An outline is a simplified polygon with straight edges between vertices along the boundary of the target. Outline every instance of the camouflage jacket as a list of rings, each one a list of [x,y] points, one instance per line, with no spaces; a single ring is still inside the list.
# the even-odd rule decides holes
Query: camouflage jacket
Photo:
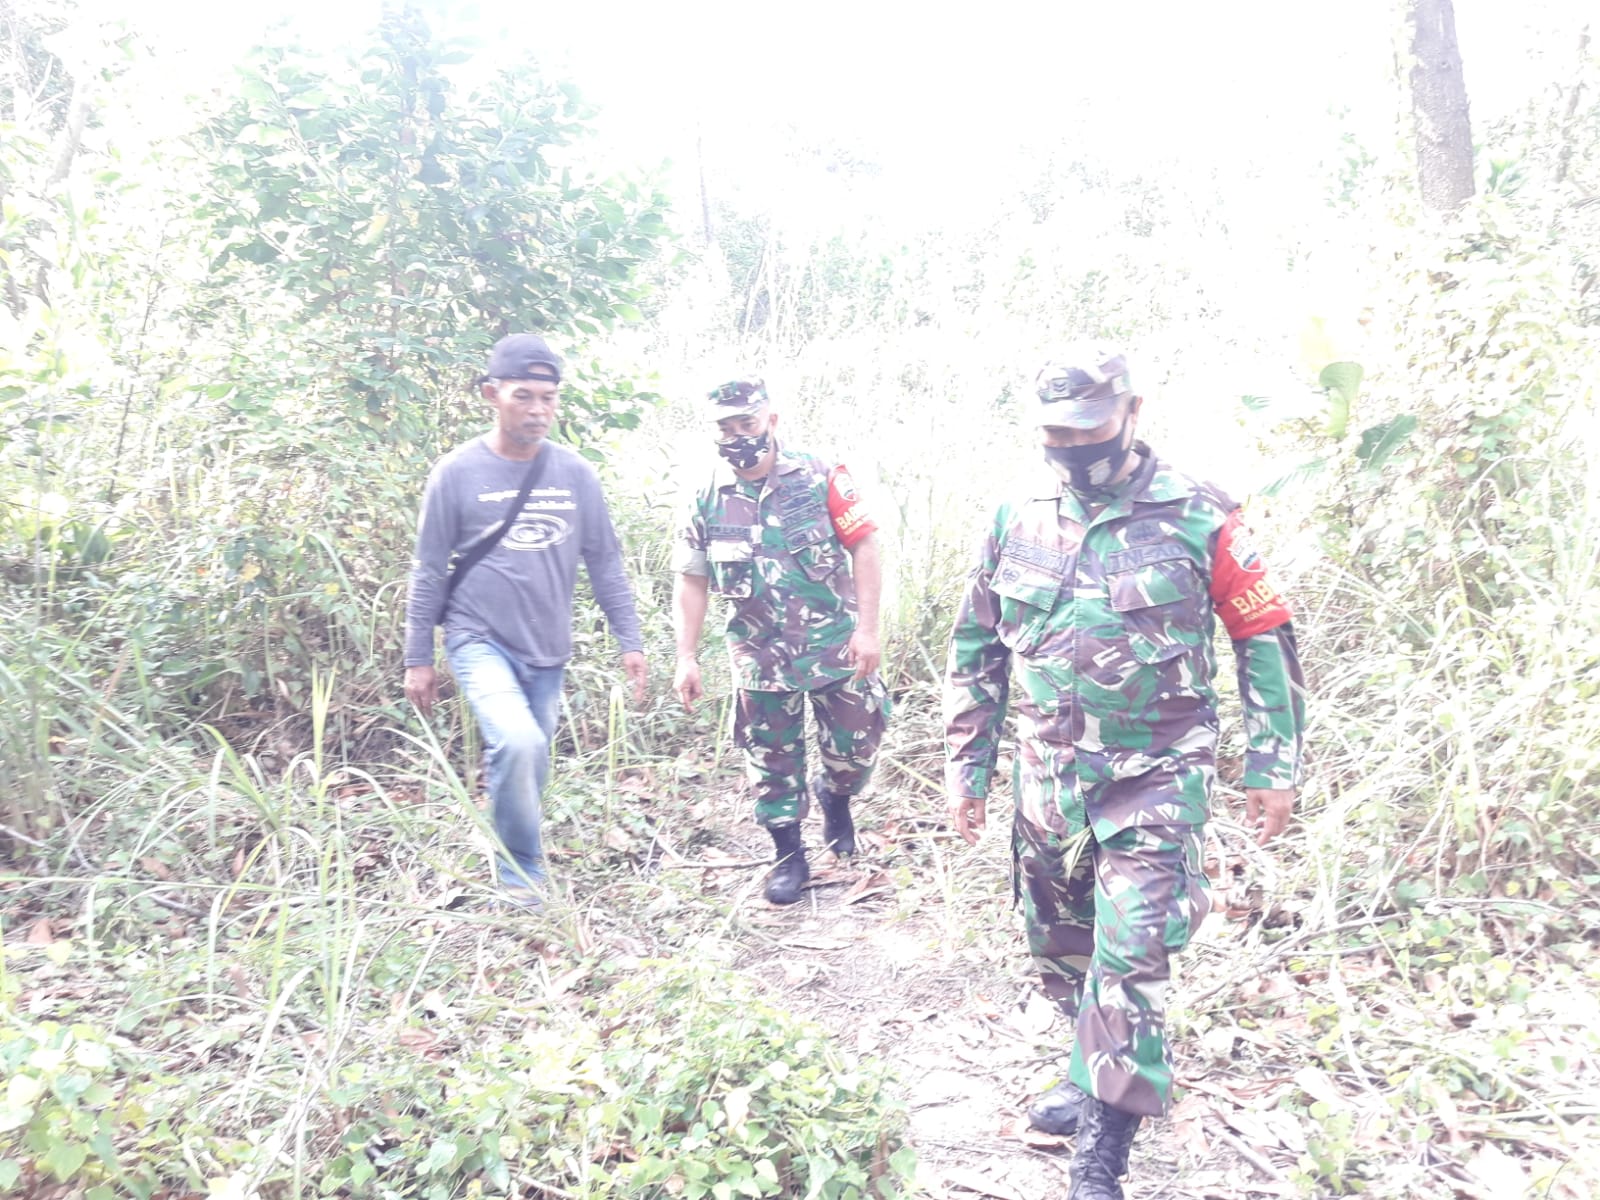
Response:
[[[743,482],[722,462],[709,483],[696,494],[678,540],[674,567],[679,573],[708,575],[710,589],[728,603],[727,636],[736,688],[763,691],[806,691],[851,675],[847,646],[856,626],[856,596],[849,558],[830,510],[830,486],[837,486],[838,472],[824,459],[780,447],[771,472],[765,481]],[[871,522],[858,512],[845,512],[853,542],[872,530]],[[853,489],[846,507],[854,506]]]
[[[1234,641],[1248,743],[1244,782],[1247,787],[1291,787],[1297,782],[1301,750],[1303,684],[1288,610],[1269,583],[1233,502],[1215,488],[1178,473],[1139,444],[1143,461],[1108,503],[1092,513],[1052,474],[1025,498],[999,507],[967,585],[953,629],[946,679],[947,787],[954,793],[985,798],[990,788],[1014,666],[1019,687],[1016,804],[1035,823],[1065,835],[1092,824],[1098,838],[1139,825],[1199,825],[1207,816],[1218,734],[1213,635],[1219,613]]]

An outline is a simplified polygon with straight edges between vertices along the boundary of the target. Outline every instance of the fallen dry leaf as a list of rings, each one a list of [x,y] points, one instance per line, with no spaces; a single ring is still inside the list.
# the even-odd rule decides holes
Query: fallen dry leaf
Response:
[[[1238,1034],[1238,1027],[1231,1024],[1216,1025],[1205,1031],[1198,1039],[1201,1048],[1210,1058],[1224,1062],[1232,1061],[1234,1047]]]
[[[31,927],[24,941],[26,945],[43,946],[52,945],[56,941],[49,918],[39,918]]]
[[[887,872],[875,872],[860,879],[844,894],[843,903],[853,904],[872,897],[892,893],[893,887],[890,877]]]
[[[1439,1083],[1425,1080],[1422,1091],[1434,1108],[1450,1142],[1458,1144],[1463,1141],[1460,1113],[1450,1092]]]
[[[1337,1110],[1349,1107],[1352,1102],[1342,1094],[1329,1076],[1318,1068],[1308,1065],[1296,1072],[1294,1078],[1301,1090],[1314,1099],[1328,1104],[1330,1108]]]
[[[591,970],[589,966],[580,966],[572,969],[554,979],[551,985],[552,990],[557,994],[562,994],[572,990],[589,977]]]
[[[436,1017],[449,1019],[455,1014],[442,994],[438,989],[431,989],[424,992],[419,999],[418,1003],[423,1010]]]
[[[1467,1161],[1465,1165],[1472,1178],[1484,1187],[1483,1196],[1495,1198],[1525,1196],[1530,1194],[1530,1182],[1521,1164],[1492,1141],[1485,1141]]]
[[[819,967],[814,963],[787,958],[782,962],[782,969],[786,986],[793,988],[800,986],[808,982],[819,974]]]
[[[400,1029],[396,1039],[401,1046],[419,1053],[426,1054],[436,1048],[442,1040],[439,1034],[429,1029],[411,1026]]]
[[[816,935],[804,935],[790,938],[782,944],[789,947],[822,951],[836,950],[845,948],[850,944],[844,940]]]
[[[1245,1138],[1257,1148],[1281,1148],[1300,1152],[1305,1149],[1304,1133],[1289,1115],[1278,1110],[1255,1112],[1243,1109],[1223,1109],[1220,1113],[1223,1123]]]
[[[981,1172],[967,1168],[951,1167],[942,1172],[944,1182],[950,1186],[1003,1200],[1029,1200],[1022,1192],[1010,1185]]]
[[[635,844],[633,837],[625,830],[617,826],[612,826],[606,830],[603,836],[603,842],[608,848],[625,853],[632,853]]]
[[[150,874],[163,881],[169,881],[174,877],[171,869],[165,862],[153,856],[147,856],[139,860],[140,865]]]
[[[1054,1024],[1059,1011],[1056,1005],[1038,991],[1028,993],[1021,1005],[1010,1017],[1010,1022],[1024,1037],[1037,1038],[1045,1034]]]
[[[1000,1137],[1016,1140],[1031,1147],[1041,1149],[1056,1149],[1065,1147],[1071,1144],[1070,1139],[1034,1128],[1025,1121],[1003,1123],[999,1132]]]
[[[1204,1162],[1210,1156],[1210,1141],[1206,1132],[1207,1124],[1217,1119],[1214,1109],[1210,1103],[1198,1095],[1190,1094],[1173,1106],[1170,1117],[1173,1140],[1191,1162]]]

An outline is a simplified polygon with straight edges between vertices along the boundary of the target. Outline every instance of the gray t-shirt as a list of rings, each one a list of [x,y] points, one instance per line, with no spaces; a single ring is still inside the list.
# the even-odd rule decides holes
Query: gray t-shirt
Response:
[[[468,547],[499,522],[519,490],[531,463],[501,458],[481,436],[453,450],[434,465],[426,485],[408,595],[405,666],[434,665],[433,627],[443,623],[447,638],[464,635],[493,639],[525,664],[540,667],[565,665],[572,653],[572,604],[578,561],[581,555],[594,593],[623,652],[642,650],[640,626],[623,566],[619,543],[593,467],[569,448],[546,441],[540,453],[551,457],[538,484],[503,539],[472,568],[444,607],[450,554]]]

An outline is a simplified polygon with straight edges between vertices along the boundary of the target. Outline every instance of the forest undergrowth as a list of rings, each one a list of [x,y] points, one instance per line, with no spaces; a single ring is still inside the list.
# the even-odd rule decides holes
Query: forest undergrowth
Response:
[[[1326,149],[1326,179],[1263,226],[1217,165],[1085,162],[1070,127],[985,180],[993,205],[945,226],[863,213],[834,228],[765,203],[713,161],[687,220],[650,177],[588,168],[594,114],[573,85],[528,68],[491,82],[404,4],[346,54],[268,43],[164,134],[134,119],[165,85],[138,39],[28,1],[0,7],[0,1189],[41,1200],[513,1197],[1030,1196],[1060,1192],[1069,1148],[1025,1128],[1025,1101],[1059,1077],[1069,1029],[1035,990],[1011,900],[1005,788],[973,850],[945,827],[938,687],[955,600],[982,515],[1037,451],[1019,415],[1038,353],[1080,333],[1123,343],[1149,389],[1140,434],[1195,475],[1247,459],[1275,470],[1238,490],[1294,617],[1308,681],[1310,761],[1289,836],[1262,850],[1240,825],[1238,707],[1223,643],[1224,738],[1207,864],[1216,904],[1170,993],[1181,1095],[1135,1146],[1135,1198],[1600,1196],[1600,659],[1600,288],[1600,63],[1588,49],[1518,117],[1482,131],[1481,194],[1448,221],[1420,206],[1406,154],[1349,135]],[[787,439],[846,457],[878,512],[887,565],[884,673],[896,711],[862,817],[859,861],[822,864],[804,902],[781,912],[759,899],[766,858],[729,744],[725,689],[690,715],[669,694],[672,499],[711,455],[692,399],[729,360],[768,373]],[[474,729],[454,695],[425,724],[398,687],[405,570],[427,464],[485,424],[468,385],[497,334],[536,327],[568,358],[558,436],[598,466],[618,519],[654,673],[647,703],[627,706],[601,616],[581,591],[546,829],[557,891],[542,913],[507,912],[491,887]],[[787,130],[762,141],[796,194],[839,198],[878,179],[878,164],[796,143]]]

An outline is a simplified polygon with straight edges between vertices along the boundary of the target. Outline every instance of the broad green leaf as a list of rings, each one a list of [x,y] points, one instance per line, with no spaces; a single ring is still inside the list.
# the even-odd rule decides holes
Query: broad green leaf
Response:
[[[1319,382],[1329,396],[1329,409],[1328,432],[1333,438],[1342,438],[1347,430],[1349,417],[1357,397],[1364,372],[1360,364],[1352,362],[1334,362],[1324,367],[1319,375]]]
[[[457,1155],[457,1146],[453,1140],[439,1139],[433,1143],[421,1169],[424,1174],[436,1173],[445,1170],[455,1162]]]
[[[1398,416],[1389,421],[1372,426],[1364,431],[1356,451],[1356,457],[1363,467],[1371,471],[1379,471],[1392,456],[1407,442],[1417,426],[1417,416],[1407,413]]]
[[[83,1165],[87,1158],[87,1148],[80,1144],[55,1140],[40,1161],[45,1168],[60,1182],[68,1181]]]
[[[1330,461],[1326,456],[1298,465],[1286,474],[1261,489],[1261,494],[1268,497],[1275,496],[1290,489],[1307,484],[1321,476],[1329,467]]]

